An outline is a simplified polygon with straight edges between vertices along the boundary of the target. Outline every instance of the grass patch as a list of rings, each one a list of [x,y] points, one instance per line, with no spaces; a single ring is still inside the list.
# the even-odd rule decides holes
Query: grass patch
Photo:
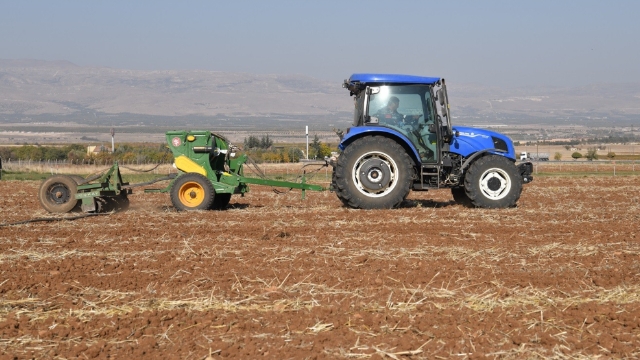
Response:
[[[50,174],[43,173],[25,172],[12,172],[3,170],[1,178],[3,180],[43,180],[50,176]]]
[[[640,155],[620,155],[618,154],[615,156],[616,157],[610,160],[640,160]],[[606,160],[604,157],[601,159]]]

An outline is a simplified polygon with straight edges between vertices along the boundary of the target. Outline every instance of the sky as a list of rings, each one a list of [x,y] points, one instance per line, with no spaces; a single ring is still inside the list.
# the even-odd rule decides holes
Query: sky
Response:
[[[302,74],[325,80],[340,81],[355,72],[397,73],[441,77],[454,82],[506,87],[545,86],[579,86],[598,83],[640,82],[640,1],[545,0],[513,1],[401,1],[332,1],[285,1],[281,0],[255,1],[28,1],[0,0],[0,59],[66,60],[82,66],[101,66],[124,69],[151,70],[176,70],[193,69],[261,74]]]

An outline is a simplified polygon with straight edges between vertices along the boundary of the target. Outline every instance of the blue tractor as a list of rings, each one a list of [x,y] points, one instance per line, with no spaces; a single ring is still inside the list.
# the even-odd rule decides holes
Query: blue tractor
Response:
[[[353,125],[343,133],[339,133],[341,154],[330,162],[333,167],[332,188],[345,206],[364,209],[383,209],[397,207],[404,201],[411,190],[420,191],[436,188],[450,188],[455,201],[469,207],[494,208],[514,207],[520,197],[523,185],[532,181],[532,163],[526,162],[516,165],[516,155],[512,141],[507,136],[491,131],[470,127],[452,126],[445,80],[440,78],[387,74],[354,74],[342,84],[354,98],[355,107]]]

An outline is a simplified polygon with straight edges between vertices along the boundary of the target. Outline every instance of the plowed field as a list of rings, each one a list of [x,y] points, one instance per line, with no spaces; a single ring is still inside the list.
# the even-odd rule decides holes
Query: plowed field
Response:
[[[308,193],[305,201],[297,191],[278,196],[270,188],[254,186],[246,197],[233,197],[228,211],[174,212],[167,194],[133,194],[129,211],[71,221],[46,222],[0,227],[0,358],[226,358],[399,358],[403,359],[464,358],[543,358],[640,357],[640,176],[618,177],[540,177],[525,187],[518,208],[496,210],[468,209],[454,203],[448,190],[412,193],[401,209],[369,211],[345,209],[333,193]],[[0,186],[0,223],[48,216],[36,200],[38,182],[1,181]]]

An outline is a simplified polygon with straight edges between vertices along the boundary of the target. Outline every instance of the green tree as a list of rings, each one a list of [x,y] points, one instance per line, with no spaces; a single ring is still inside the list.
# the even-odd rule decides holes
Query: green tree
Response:
[[[41,148],[35,146],[29,145],[25,145],[16,149],[14,152],[17,158],[21,160],[31,160],[38,161],[43,159],[43,153]]]
[[[598,158],[597,149],[594,145],[594,147],[590,147],[587,149],[587,153],[585,157],[589,160],[597,160]]]
[[[260,141],[256,136],[250,135],[249,137],[244,139],[244,148],[247,149],[251,149],[260,148]]]
[[[271,147],[273,145],[273,141],[270,139],[268,134],[263,136],[262,137],[260,141],[260,145],[259,147],[263,149],[267,149]]]
[[[331,155],[331,148],[326,144],[322,143],[321,145],[320,143],[320,148],[317,154],[319,158],[323,159]]]
[[[66,153],[64,148],[54,147],[42,147],[43,160],[62,160],[66,159],[67,151]]]
[[[67,153],[71,151],[79,151],[86,152],[86,148],[84,145],[78,144],[70,144],[64,147],[63,148],[65,153]]]
[[[614,157],[616,156],[615,152],[611,152],[611,151],[607,153],[607,157],[610,159],[616,158]]]
[[[561,160],[562,156],[563,155],[559,152],[555,152],[554,157],[554,159],[558,161]]]
[[[575,152],[570,156],[575,160],[582,158],[582,154],[578,152]]]
[[[304,156],[302,150],[298,149],[300,148],[291,147],[293,148],[289,148],[288,152],[289,160],[292,162],[299,162],[303,157]]]
[[[312,154],[314,154],[314,157],[319,155],[321,148],[321,142],[317,134],[315,134],[311,144],[309,145],[312,151]]]
[[[72,150],[67,153],[67,160],[69,160],[75,162],[81,161],[81,160],[85,158],[86,154],[86,151],[80,150]]]
[[[0,158],[4,159],[5,160],[11,159],[15,159],[16,157],[11,148],[7,147],[0,147]]]
[[[122,154],[121,160],[125,162],[126,163],[131,163],[135,161],[136,157],[136,155],[132,152],[126,152]]]

